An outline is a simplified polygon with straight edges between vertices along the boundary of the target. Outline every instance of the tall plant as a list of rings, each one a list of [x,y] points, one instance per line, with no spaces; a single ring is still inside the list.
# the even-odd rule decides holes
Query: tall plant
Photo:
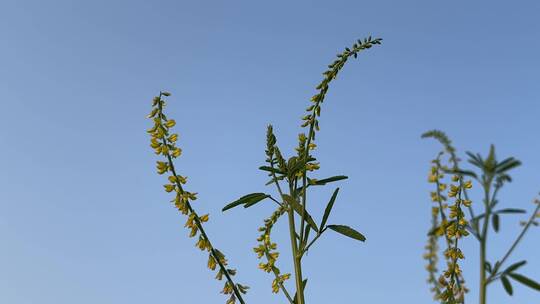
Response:
[[[299,135],[295,155],[286,159],[279,148],[271,125],[268,126],[266,136],[266,164],[258,169],[268,173],[270,179],[267,185],[274,184],[277,195],[259,192],[246,195],[225,206],[223,211],[239,206],[248,208],[266,199],[273,201],[277,208],[259,229],[261,233],[254,251],[259,259],[264,259],[259,268],[273,275],[272,289],[274,293],[282,292],[290,304],[306,304],[304,291],[308,279],[303,276],[302,259],[308,251],[326,231],[331,230],[359,241],[365,241],[364,235],[349,226],[326,224],[340,189],[335,189],[329,200],[319,225],[308,211],[308,190],[314,187],[320,186],[348,178],[342,175],[321,179],[309,177],[311,173],[319,169],[320,165],[311,153],[316,147],[315,140],[316,134],[319,130],[319,119],[322,106],[331,83],[351,57],[356,58],[359,53],[381,43],[381,39],[369,38],[358,41],[338,55],[336,60],[328,66],[328,70],[323,73],[323,79],[317,87],[317,93],[312,98],[301,126],[308,131]],[[153,99],[153,109],[149,116],[155,124],[149,131],[151,137],[151,146],[157,154],[164,157],[164,161],[157,161],[157,170],[159,174],[167,174],[169,183],[164,185],[165,191],[176,193],[173,202],[177,209],[187,217],[186,227],[190,228],[190,237],[198,236],[197,247],[208,252],[208,267],[214,271],[218,267],[217,279],[226,279],[222,293],[229,295],[227,304],[236,302],[245,303],[243,296],[249,287],[233,282],[236,270],[229,268],[224,254],[214,247],[203,227],[203,223],[208,220],[208,215],[199,216],[192,207],[191,201],[196,200],[196,194],[185,190],[186,177],[178,174],[173,160],[181,154],[181,149],[175,145],[179,135],[171,133],[176,121],[167,118],[163,110],[165,106],[164,98],[169,96],[169,92],[162,92]],[[271,240],[271,233],[276,223],[284,215],[288,224],[290,246],[296,291],[294,295],[286,288],[286,282],[292,275],[288,273],[282,273],[276,263],[279,256],[276,243]]]
[[[487,304],[487,286],[493,282],[500,281],[504,289],[510,295],[514,294],[511,280],[540,291],[540,284],[516,271],[527,263],[525,260],[515,262],[509,265],[509,258],[531,226],[538,226],[536,218],[540,217],[540,199],[533,200],[536,205],[527,220],[521,222],[522,228],[520,232],[500,259],[490,262],[487,258],[489,236],[492,228],[495,233],[499,232],[502,216],[527,213],[524,209],[510,208],[498,208],[499,202],[497,195],[504,185],[512,181],[509,171],[521,165],[520,161],[512,157],[499,161],[496,156],[495,147],[491,146],[487,157],[467,152],[469,163],[475,167],[477,171],[462,169],[456,150],[444,132],[433,130],[422,135],[423,138],[434,138],[443,145],[443,149],[433,161],[428,180],[436,188],[430,193],[433,203],[431,225],[424,257],[428,262],[427,269],[429,273],[428,281],[436,299],[442,303],[464,303],[467,290],[458,261],[465,257],[460,248],[462,238],[471,234],[478,243],[480,272],[479,285],[479,304]],[[445,246],[444,255],[448,268],[439,276],[438,271],[438,238],[443,238]],[[481,204],[472,204],[469,193],[475,182],[480,186],[483,199]],[[451,175],[451,184],[445,181],[445,175]],[[444,156],[448,157],[445,164]]]

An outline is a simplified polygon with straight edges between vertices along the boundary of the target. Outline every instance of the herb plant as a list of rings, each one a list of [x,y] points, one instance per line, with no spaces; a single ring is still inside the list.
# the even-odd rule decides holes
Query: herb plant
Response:
[[[428,281],[436,300],[446,304],[464,303],[467,290],[458,261],[465,257],[460,248],[462,238],[471,235],[478,241],[480,273],[479,286],[479,304],[487,304],[487,288],[492,282],[500,281],[504,289],[510,295],[514,294],[511,280],[540,291],[540,284],[518,272],[528,261],[518,261],[508,265],[509,258],[531,226],[538,226],[536,218],[540,217],[540,200],[534,199],[536,206],[526,221],[521,222],[522,227],[521,231],[501,258],[491,262],[487,260],[488,243],[491,227],[496,234],[499,230],[502,216],[527,213],[524,209],[510,208],[498,208],[499,202],[497,195],[504,185],[512,181],[509,171],[521,165],[520,161],[512,157],[499,161],[496,156],[495,147],[491,146],[487,157],[467,152],[469,163],[475,167],[477,171],[465,170],[460,167],[460,160],[449,138],[442,131],[434,130],[422,134],[422,138],[433,138],[439,141],[444,148],[433,161],[428,180],[436,187],[431,193],[431,198],[434,203],[430,229],[424,257],[428,262],[426,268],[429,273]],[[439,276],[438,271],[438,239],[443,237],[445,246],[444,255],[447,265],[446,270]],[[473,186],[473,182],[479,185],[483,196],[482,202],[473,204],[470,198],[469,192]],[[451,184],[445,182],[445,175],[451,175]],[[448,156],[445,164],[443,156]]]
[[[323,74],[323,79],[317,87],[317,93],[312,98],[300,125],[308,131],[299,135],[295,155],[286,159],[279,148],[271,125],[268,126],[266,136],[266,164],[258,169],[267,173],[270,179],[267,185],[274,184],[278,195],[257,192],[246,195],[225,206],[223,211],[239,206],[248,208],[266,199],[273,201],[277,208],[259,229],[260,234],[254,251],[259,259],[264,259],[259,265],[260,269],[273,275],[272,292],[282,292],[290,304],[306,304],[304,292],[307,282],[302,273],[302,260],[305,255],[326,231],[331,230],[359,241],[365,241],[364,235],[349,226],[326,224],[340,189],[336,188],[330,198],[321,220],[318,224],[308,211],[308,190],[314,187],[320,186],[348,178],[344,176],[337,176],[321,179],[312,178],[307,176],[321,167],[311,152],[316,148],[315,140],[319,127],[321,108],[331,83],[351,57],[356,58],[359,53],[381,43],[381,38],[374,39],[370,37],[363,40],[359,40],[350,48],[346,48],[328,68]],[[172,119],[168,119],[164,112],[165,102],[164,98],[171,95],[167,92],[161,92],[153,100],[151,113],[147,116],[153,120],[154,125],[149,131],[151,138],[151,146],[157,155],[161,155],[165,160],[157,162],[157,174],[166,174],[169,182],[164,185],[165,191],[175,194],[172,201],[177,209],[188,218],[185,225],[190,231],[189,237],[199,237],[196,245],[200,250],[208,252],[208,269],[217,270],[216,279],[225,281],[222,293],[228,296],[227,304],[239,302],[245,304],[243,296],[249,288],[232,280],[237,271],[229,267],[224,254],[213,246],[202,224],[210,219],[207,214],[200,217],[191,204],[196,198],[196,194],[185,190],[186,177],[179,174],[173,160],[181,155],[181,149],[176,146],[178,135],[171,132],[176,122]],[[275,224],[281,217],[285,217],[289,227],[290,248],[293,259],[295,294],[287,290],[286,281],[291,278],[292,274],[281,272],[276,263],[279,256],[276,243],[271,240],[271,234]]]

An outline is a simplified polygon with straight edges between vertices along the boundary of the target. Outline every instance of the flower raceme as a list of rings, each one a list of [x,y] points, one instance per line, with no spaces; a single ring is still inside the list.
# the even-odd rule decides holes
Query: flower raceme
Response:
[[[464,285],[462,271],[458,262],[466,257],[459,246],[460,239],[471,234],[479,242],[480,266],[479,292],[480,304],[487,304],[487,286],[494,281],[500,280],[504,289],[510,295],[514,294],[509,278],[529,287],[540,291],[540,284],[521,274],[514,272],[524,265],[527,261],[520,261],[503,269],[504,264],[530,227],[536,223],[535,217],[540,208],[539,204],[528,220],[522,222],[523,228],[504,256],[493,264],[488,261],[487,244],[490,222],[494,231],[499,232],[500,215],[526,213],[523,209],[512,208],[496,209],[498,202],[497,194],[504,184],[512,180],[508,174],[509,170],[518,166],[522,163],[511,157],[499,162],[496,157],[494,145],[491,146],[488,157],[484,159],[480,154],[467,153],[470,158],[468,162],[481,170],[480,174],[469,170],[464,170],[459,167],[459,160],[449,138],[442,131],[434,130],[424,134],[422,137],[432,137],[439,141],[444,148],[432,162],[432,166],[427,180],[434,185],[435,190],[430,193],[431,199],[436,205],[432,207],[431,227],[424,257],[428,262],[426,268],[429,274],[428,281],[437,300],[444,304],[463,303],[465,294],[467,290]],[[444,238],[446,242],[444,257],[447,263],[447,268],[437,280],[438,238]],[[469,198],[468,191],[473,188],[473,180],[479,183],[484,194],[483,203],[476,207]],[[448,166],[442,164],[442,155],[448,156]],[[444,183],[445,174],[451,175],[450,183]],[[473,206],[477,209],[484,207],[480,214],[476,215]],[[466,216],[464,209],[469,212]]]
[[[273,200],[278,206],[268,219],[264,219],[264,225],[259,228],[260,235],[257,239],[257,245],[253,250],[261,261],[258,265],[260,269],[273,275],[272,288],[273,294],[282,291],[290,304],[305,304],[304,290],[307,281],[302,274],[302,258],[326,230],[330,230],[362,242],[366,239],[361,233],[346,225],[326,225],[337,195],[339,188],[334,191],[319,225],[314,220],[308,212],[307,203],[307,193],[308,187],[322,186],[328,183],[339,181],[348,178],[342,175],[321,179],[311,178],[307,176],[320,169],[320,165],[310,153],[318,146],[314,143],[316,132],[320,130],[318,119],[321,113],[321,106],[329,89],[330,84],[351,57],[356,58],[359,53],[381,43],[381,39],[369,37],[363,40],[358,40],[349,48],[338,54],[336,59],[323,74],[323,80],[317,87],[317,94],[311,98],[311,105],[305,110],[309,113],[303,117],[302,127],[307,127],[309,131],[298,136],[299,143],[295,155],[286,160],[276,143],[276,138],[270,125],[267,131],[266,165],[258,169],[268,172],[271,179],[266,185],[274,184],[279,194],[278,200],[268,194],[259,192],[246,195],[224,207],[223,211],[242,205],[246,208],[250,207],[267,198]],[[177,209],[187,217],[185,226],[189,231],[189,237],[199,237],[195,247],[208,252],[207,268],[218,271],[216,277],[219,281],[226,277],[222,293],[230,296],[226,304],[232,304],[237,300],[243,304],[242,294],[246,293],[247,287],[240,284],[235,284],[232,278],[237,272],[233,269],[227,268],[227,261],[222,253],[213,246],[204,230],[203,224],[209,219],[208,215],[199,216],[192,207],[191,202],[196,200],[196,194],[183,189],[187,181],[187,177],[178,174],[172,161],[181,155],[182,150],[176,146],[179,136],[170,130],[177,124],[174,120],[167,118],[163,111],[165,104],[163,97],[169,97],[169,92],[162,92],[153,100],[151,113],[148,117],[154,122],[154,126],[148,131],[151,136],[150,144],[156,154],[165,157],[156,163],[157,174],[168,176],[164,188],[165,192],[176,194],[172,201]],[[291,297],[284,284],[294,276],[290,273],[282,273],[277,264],[279,256],[278,247],[271,238],[273,228],[283,215],[287,217],[293,262],[296,293]]]
[[[241,304],[245,304],[242,295],[246,293],[249,287],[236,283],[231,279],[236,273],[235,269],[227,268],[228,262],[224,254],[213,246],[204,229],[203,224],[209,220],[209,214],[199,216],[192,207],[191,202],[197,200],[197,194],[187,191],[183,187],[187,181],[187,177],[178,174],[174,165],[173,160],[181,155],[182,151],[176,144],[179,137],[177,133],[171,133],[171,130],[176,124],[175,120],[167,118],[163,111],[165,104],[163,97],[167,97],[171,94],[167,92],[162,92],[153,99],[151,112],[147,117],[153,121],[153,127],[148,130],[151,138],[150,145],[156,154],[164,157],[165,161],[156,161],[156,171],[160,175],[168,174],[167,178],[168,183],[164,185],[164,190],[168,193],[174,193],[175,195],[172,201],[177,209],[183,214],[188,216],[184,226],[190,230],[189,237],[196,237],[198,234],[198,240],[195,245],[199,250],[208,252],[208,258],[207,267],[211,270],[215,270],[219,267],[216,279],[221,280],[226,277],[222,293],[229,296],[226,304],[233,304],[238,300]]]

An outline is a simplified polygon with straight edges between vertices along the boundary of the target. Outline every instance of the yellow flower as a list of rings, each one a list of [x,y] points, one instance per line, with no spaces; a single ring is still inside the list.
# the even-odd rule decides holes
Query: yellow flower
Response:
[[[171,142],[176,142],[178,138],[178,134],[173,134],[169,136],[168,140]]]
[[[200,221],[203,222],[207,222],[209,218],[209,214],[206,214],[200,217],[199,218]]]
[[[175,158],[180,156],[182,152],[183,151],[179,148],[175,148],[172,152],[172,156],[175,157]]]
[[[168,164],[167,162],[157,161],[156,164],[158,165],[156,165],[158,173],[158,174],[162,174],[168,171]]]
[[[212,255],[213,254],[209,254],[209,257],[207,265],[209,269],[214,270],[215,270],[215,269],[217,265],[217,263],[215,259]]]
[[[272,292],[274,293],[278,293],[279,291],[279,283],[277,279],[274,279],[272,283]]]
[[[467,189],[471,189],[472,187],[472,181],[468,180],[470,181],[465,182],[464,187]]]
[[[168,120],[165,124],[167,127],[171,128],[175,126],[176,124],[175,120],[173,119]]]
[[[176,186],[172,184],[166,184],[165,186],[164,184],[165,191],[168,192],[173,192],[171,191],[175,190]]]

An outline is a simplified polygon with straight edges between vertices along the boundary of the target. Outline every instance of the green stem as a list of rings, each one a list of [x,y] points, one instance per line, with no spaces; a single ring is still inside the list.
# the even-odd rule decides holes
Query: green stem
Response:
[[[499,270],[505,262],[522,239],[534,221],[536,217],[536,216],[540,210],[540,204],[538,204],[528,221],[521,232],[513,243],[509,249],[500,261],[499,266]],[[487,284],[488,284],[498,278],[495,277],[495,272],[493,272],[489,277],[487,280]]]
[[[232,287],[234,293],[241,304],[245,304],[241,294],[236,285],[229,274],[225,266],[222,262],[219,255],[218,255],[205,231],[197,213],[194,210],[189,202],[186,202],[187,207],[191,213],[195,214],[194,218],[196,225],[202,236],[209,245],[210,249],[210,252],[218,264],[220,269],[225,276],[227,280]],[[181,193],[185,192],[184,191],[181,184],[178,180],[178,176],[175,170],[175,167],[171,156],[168,152],[166,155],[172,175],[174,176],[176,181],[175,183]],[[163,110],[161,103],[158,104],[160,118]],[[163,144],[165,145],[169,144],[165,136],[163,139]],[[159,98],[161,99],[162,93],[160,92]]]
[[[490,194],[491,178],[483,184],[485,195],[484,199],[485,209],[485,215],[482,230],[480,237],[480,277],[479,304],[486,304],[487,300],[487,289],[486,266],[486,262],[487,248],[486,248],[488,232],[489,221],[491,214],[491,210],[490,206],[491,202],[490,198]]]
[[[287,211],[288,211],[289,225],[289,229],[291,242],[293,261],[294,265],[296,288],[297,289],[296,296],[297,294],[296,301],[297,304],[304,304],[304,297],[302,285],[302,275],[301,262],[301,258],[298,254],[298,245],[296,241],[296,231],[295,226],[294,211],[290,205]]]

